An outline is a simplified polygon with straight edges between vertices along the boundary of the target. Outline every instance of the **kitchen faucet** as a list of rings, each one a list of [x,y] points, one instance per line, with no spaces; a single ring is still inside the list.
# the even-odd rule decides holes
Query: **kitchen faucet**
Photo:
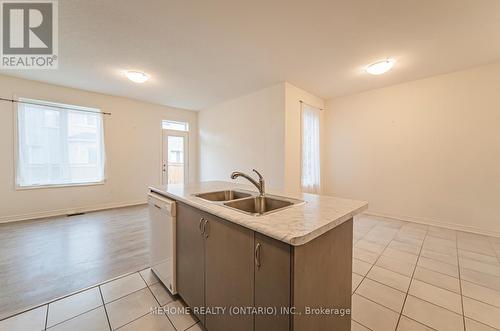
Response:
[[[259,178],[258,182],[255,180],[250,176],[244,173],[237,171],[233,172],[230,177],[232,178],[230,179],[235,179],[239,177],[243,177],[249,181],[255,186],[256,186],[259,191],[259,196],[262,197],[265,195],[265,181],[263,177],[257,170],[253,169],[253,171],[257,174]]]

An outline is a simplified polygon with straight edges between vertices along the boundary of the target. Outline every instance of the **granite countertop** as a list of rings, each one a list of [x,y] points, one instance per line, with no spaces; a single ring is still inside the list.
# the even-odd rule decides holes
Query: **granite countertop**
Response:
[[[183,185],[150,186],[150,190],[156,193],[185,203],[199,209],[250,229],[268,236],[294,246],[302,245],[332,229],[367,209],[367,202],[313,194],[289,194],[274,190],[269,190],[265,193],[291,198],[305,201],[295,206],[265,215],[254,216],[225,207],[221,205],[209,202],[194,196],[194,194],[219,190],[238,189],[256,191],[255,187],[241,184],[219,181],[209,181]]]

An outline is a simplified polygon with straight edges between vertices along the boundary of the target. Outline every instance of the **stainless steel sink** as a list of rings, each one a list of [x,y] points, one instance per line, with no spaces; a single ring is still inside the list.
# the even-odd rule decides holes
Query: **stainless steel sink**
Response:
[[[223,205],[249,214],[256,215],[262,215],[281,210],[285,208],[289,207],[302,202],[302,201],[293,199],[270,196],[257,196],[223,203]]]
[[[272,195],[259,196],[257,192],[242,190],[218,190],[220,191],[206,192],[193,194],[193,196],[218,205],[251,215],[264,215],[269,213],[278,211],[300,204],[304,203],[304,201],[296,199]]]
[[[206,200],[211,201],[227,201],[245,198],[252,196],[250,195],[252,194],[239,191],[229,190],[225,190],[221,191],[210,192],[195,194],[196,197]]]

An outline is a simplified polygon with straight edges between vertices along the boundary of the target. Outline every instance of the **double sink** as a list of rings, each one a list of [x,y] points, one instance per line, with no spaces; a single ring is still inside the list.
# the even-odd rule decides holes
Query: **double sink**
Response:
[[[241,212],[252,215],[263,215],[281,210],[303,203],[303,201],[280,196],[268,195],[260,196],[253,192],[241,190],[223,190],[217,191],[194,194],[194,196],[212,203],[216,203]]]

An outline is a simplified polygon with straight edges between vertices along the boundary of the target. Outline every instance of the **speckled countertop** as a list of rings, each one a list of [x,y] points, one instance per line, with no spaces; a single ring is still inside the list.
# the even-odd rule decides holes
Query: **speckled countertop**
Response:
[[[270,237],[295,246],[304,244],[332,229],[367,209],[368,202],[309,194],[289,194],[273,190],[267,190],[269,194],[303,200],[304,203],[266,215],[254,216],[237,211],[220,205],[209,202],[194,196],[194,194],[219,190],[240,189],[256,191],[255,187],[235,183],[218,181],[210,181],[184,185],[170,185],[149,187],[151,191],[187,204]]]

